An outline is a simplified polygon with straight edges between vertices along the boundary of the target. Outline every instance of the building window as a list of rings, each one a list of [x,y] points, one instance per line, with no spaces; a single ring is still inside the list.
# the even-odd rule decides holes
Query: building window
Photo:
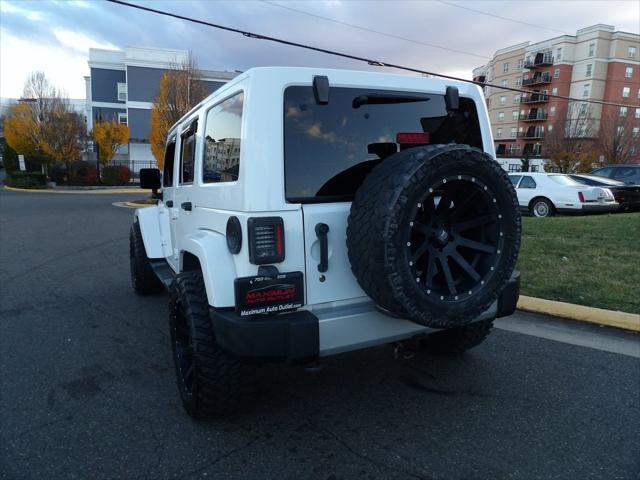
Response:
[[[517,121],[518,120],[519,112],[517,110],[513,110],[515,111],[512,111],[512,119],[513,121]]]
[[[591,43],[590,45],[589,43],[589,48],[588,55],[589,57],[593,57],[595,53],[595,43]]]
[[[551,94],[553,95],[557,95],[557,87],[553,87],[552,90]]]
[[[633,137],[636,138],[640,136],[640,127],[633,127],[632,134]]]
[[[635,117],[636,119],[640,119],[640,108],[636,108],[635,111]]]
[[[625,117],[627,115],[628,109],[626,106],[621,106],[619,112],[619,116],[621,117]]]
[[[508,167],[508,171],[511,172],[520,172],[521,170],[521,165],[515,164],[509,164]],[[519,180],[520,178],[521,177],[516,178]],[[516,182],[517,184],[517,181]]]
[[[503,73],[508,73],[509,69],[509,64],[510,63],[506,62],[504,63],[503,64]]]
[[[560,61],[562,58],[562,48],[560,47],[556,49],[556,61]]]
[[[122,83],[118,82],[117,85],[117,95],[118,101],[127,101],[127,87],[126,83]]]
[[[589,97],[590,93],[590,84],[584,84],[583,89],[583,97]]]
[[[496,134],[496,138],[501,138],[502,136],[502,128],[497,128]]]
[[[510,130],[510,137],[515,138],[517,135],[517,127],[512,127]]]
[[[125,125],[129,124],[128,123],[128,120],[127,113],[118,113],[118,123]]]
[[[506,88],[508,85],[508,81],[509,80],[505,79],[501,81],[501,86]]]
[[[630,95],[630,87],[623,87],[622,92],[622,97],[628,98]]]
[[[518,87],[522,86],[522,77],[517,77],[516,80],[515,85],[516,83],[516,87]]]
[[[505,116],[504,112],[499,112],[498,115],[498,119],[499,121],[503,121],[505,117]]]
[[[553,131],[553,124],[549,124],[547,129],[548,129],[549,132]]]
[[[518,104],[519,104],[521,100],[521,96],[518,94],[519,95],[514,95],[513,99],[513,103]]]
[[[628,58],[635,58],[636,56],[636,52],[637,50],[635,46],[629,46],[628,49]]]
[[[626,67],[625,72],[625,78],[629,78],[628,79],[632,78],[633,74],[633,67]]]
[[[631,146],[629,152],[631,156],[634,156],[636,153],[636,148],[635,146]]]
[[[591,77],[592,73],[592,64],[588,64],[586,65],[586,69],[585,76],[587,77]]]
[[[558,68],[557,67],[554,71],[554,78],[556,78],[556,79],[560,77],[560,69]]]
[[[242,93],[238,93],[210,109],[207,114],[204,133],[205,143],[203,165],[203,183],[227,182],[236,181],[239,175],[239,168],[241,144],[241,131],[243,104],[244,97]]]
[[[616,130],[617,134],[618,137],[622,137],[624,134],[624,126],[618,126]]]
[[[501,96],[500,99],[500,105],[505,105],[506,103],[506,96]]]
[[[556,108],[557,107],[553,106],[551,107],[550,108],[550,113],[549,111],[550,116],[555,116],[556,114]]]
[[[524,59],[519,59],[518,61],[517,68],[520,69],[524,68]]]

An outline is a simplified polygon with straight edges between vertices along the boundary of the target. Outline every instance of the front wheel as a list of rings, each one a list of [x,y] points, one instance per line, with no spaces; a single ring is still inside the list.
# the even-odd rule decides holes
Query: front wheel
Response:
[[[487,338],[493,327],[493,319],[479,321],[460,327],[453,328],[427,335],[420,341],[421,348],[428,353],[443,354],[460,354],[468,350],[481,344]]]
[[[255,367],[239,358],[224,351],[217,344],[209,316],[209,310],[203,278],[199,271],[181,273],[176,278],[172,288],[169,305],[170,317],[170,332],[179,392],[185,409],[193,418],[204,418],[219,417],[235,413],[250,402],[254,395],[255,377]]]
[[[554,207],[551,201],[545,198],[536,198],[532,203],[530,207],[531,214],[536,217],[540,217],[540,218],[553,216],[554,211]]]

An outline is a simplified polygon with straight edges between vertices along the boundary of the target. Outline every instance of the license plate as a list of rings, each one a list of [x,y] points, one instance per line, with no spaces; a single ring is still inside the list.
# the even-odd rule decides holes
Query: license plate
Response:
[[[291,272],[272,276],[250,277],[236,278],[234,286],[235,290],[236,312],[241,316],[287,312],[301,307],[304,303],[304,295],[303,276],[302,272]]]

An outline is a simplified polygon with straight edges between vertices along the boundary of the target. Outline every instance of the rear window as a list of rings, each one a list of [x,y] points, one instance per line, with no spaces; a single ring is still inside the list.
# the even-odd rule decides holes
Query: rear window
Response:
[[[549,175],[549,178],[553,181],[561,185],[566,186],[581,186],[582,184],[580,183],[568,176],[562,175]]]
[[[397,133],[429,133],[429,143],[454,143],[467,144],[483,149],[481,135],[475,103],[470,99],[460,97],[460,109],[451,115],[447,114],[443,95],[367,89],[331,87],[329,95],[329,103],[325,105],[316,104],[311,86],[293,86],[286,89],[284,95],[284,152],[286,197],[288,201],[308,203],[313,202],[350,201],[365,177],[383,158],[399,150],[396,140]],[[376,102],[372,103],[361,102],[363,98],[390,96],[403,97],[408,99],[393,103]]]

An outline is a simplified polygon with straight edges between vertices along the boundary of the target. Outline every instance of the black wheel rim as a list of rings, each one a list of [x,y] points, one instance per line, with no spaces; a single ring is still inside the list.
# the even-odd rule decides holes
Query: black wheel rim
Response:
[[[436,301],[447,302],[460,302],[470,297],[486,286],[496,271],[500,259],[503,254],[504,236],[503,219],[495,193],[485,184],[473,176],[457,175],[443,178],[428,188],[426,193],[414,204],[409,220],[407,241],[407,260],[413,277],[421,290]]]
[[[173,349],[177,375],[181,393],[185,399],[189,399],[193,394],[195,383],[195,374],[196,364],[194,354],[193,339],[187,319],[184,312],[184,308],[182,303],[179,299],[174,305],[172,323],[172,331]]]

